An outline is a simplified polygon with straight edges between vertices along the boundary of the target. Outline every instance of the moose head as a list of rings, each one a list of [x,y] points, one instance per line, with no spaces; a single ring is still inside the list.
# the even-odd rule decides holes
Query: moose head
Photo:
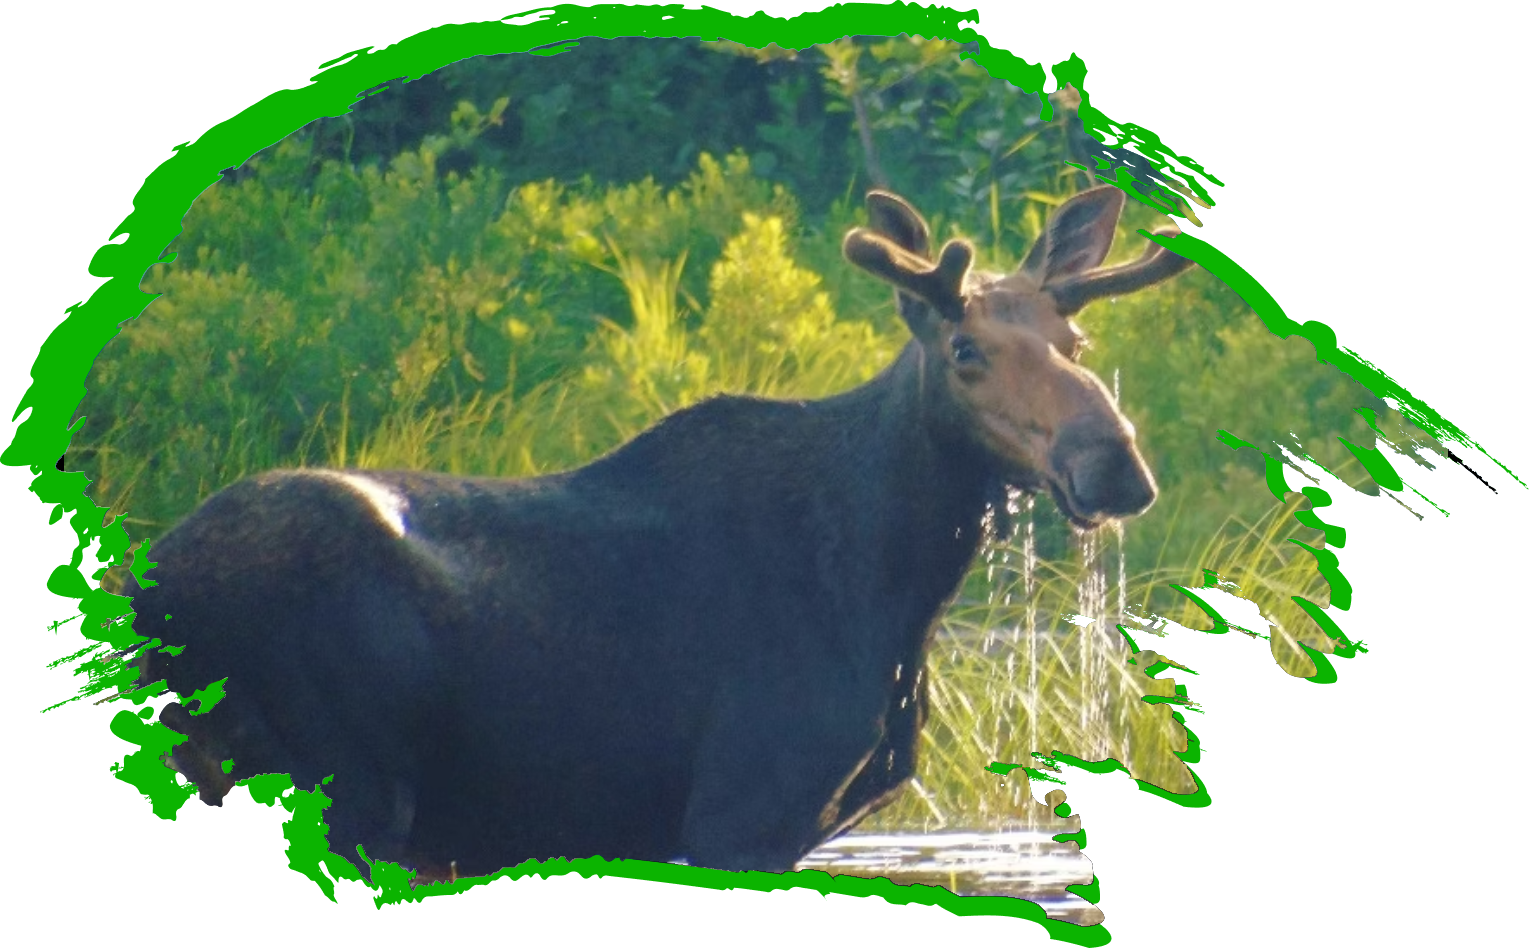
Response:
[[[975,251],[967,240],[953,239],[931,256],[929,225],[910,204],[889,192],[872,190],[867,199],[871,227],[850,230],[842,247],[847,260],[896,287],[897,306],[920,351],[924,387],[943,428],[970,439],[990,457],[1000,479],[1023,491],[1049,490],[1064,515],[1077,527],[1091,530],[1107,520],[1139,514],[1155,501],[1156,485],[1135,444],[1134,429],[1101,379],[1077,363],[1085,339],[1071,318],[1093,299],[1132,292],[1182,272],[1191,262],[1154,243],[1132,263],[1102,270],[1124,202],[1124,193],[1110,186],[1080,193],[1056,210],[1023,264],[1007,276],[971,270]]]

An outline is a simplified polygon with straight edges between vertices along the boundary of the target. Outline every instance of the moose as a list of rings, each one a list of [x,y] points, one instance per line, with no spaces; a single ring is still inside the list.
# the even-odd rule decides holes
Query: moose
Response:
[[[129,582],[142,649],[139,682],[163,681],[181,697],[226,678],[222,699],[166,704],[160,719],[185,738],[169,760],[212,806],[250,775],[286,772],[302,790],[324,784],[331,849],[354,862],[397,861],[429,877],[484,874],[531,859],[601,856],[779,873],[886,802],[913,774],[928,703],[923,668],[935,625],[976,555],[989,507],[1009,489],[1048,493],[1080,530],[1144,512],[1157,495],[1131,426],[1102,382],[1076,361],[1084,338],[1070,319],[1091,300],[1132,292],[1179,274],[1190,262],[1155,242],[1133,263],[1103,268],[1125,198],[1119,190],[1099,186],[1059,206],[1021,267],[1006,276],[973,271],[974,246],[955,238],[933,253],[929,225],[909,203],[885,190],[868,193],[869,227],[850,229],[842,245],[846,260],[889,284],[912,337],[890,366],[864,385],[823,400],[789,401],[722,395],[673,413],[613,452],[575,470],[518,481],[421,473],[308,469],[270,471],[223,488],[156,543],[151,582]]]

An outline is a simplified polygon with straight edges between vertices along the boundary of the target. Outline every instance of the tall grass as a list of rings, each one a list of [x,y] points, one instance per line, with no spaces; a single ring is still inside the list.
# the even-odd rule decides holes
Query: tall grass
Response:
[[[1290,598],[1294,594],[1325,605],[1327,588],[1313,556],[1285,539],[1311,533],[1294,520],[1298,504],[1280,504],[1250,524],[1232,518],[1201,547],[1199,562],[1219,574],[1205,578],[1198,567],[1158,565],[1126,576],[1123,591],[1117,568],[1120,539],[1106,537],[1096,558],[1081,550],[1065,561],[1035,560],[1025,548],[1023,521],[1015,541],[992,544],[941,625],[927,667],[930,720],[921,740],[919,769],[911,788],[861,826],[878,831],[1054,825],[1059,821],[1034,798],[1027,769],[1053,780],[1047,760],[1061,753],[1090,761],[1114,759],[1125,765],[1133,777],[1172,793],[1194,793],[1196,782],[1178,755],[1187,749],[1186,729],[1174,718],[1176,702],[1147,702],[1144,697],[1174,698],[1176,685],[1185,685],[1192,703],[1193,675],[1148,677],[1146,672],[1165,658],[1153,648],[1167,620],[1192,629],[1210,625],[1202,609],[1175,590],[1166,613],[1153,613],[1142,606],[1175,584],[1194,588],[1210,577],[1256,603],[1271,622],[1270,644],[1276,661],[1290,674],[1306,677],[1316,670],[1297,642],[1331,653],[1334,644]],[[1103,578],[1111,595],[1093,595],[1093,616],[1078,617],[1081,590]],[[1001,776],[988,768],[994,762],[1023,765]],[[1133,652],[1115,625],[1123,625],[1141,652]]]

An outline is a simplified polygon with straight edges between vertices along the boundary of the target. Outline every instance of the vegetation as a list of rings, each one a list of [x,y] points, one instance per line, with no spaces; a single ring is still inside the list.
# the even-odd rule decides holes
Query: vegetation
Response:
[[[879,370],[907,338],[885,286],[840,261],[839,240],[860,221],[866,184],[888,184],[928,214],[937,236],[971,235],[991,268],[1013,267],[1039,232],[1048,209],[1090,183],[1090,147],[1065,111],[1042,123],[1039,100],[991,79],[950,43],[856,38],[798,53],[660,40],[588,41],[561,56],[479,58],[359,101],[353,115],[312,125],[259,154],[200,197],[168,259],[145,276],[145,288],[163,296],[106,347],[91,372],[81,428],[64,464],[89,473],[95,496],[138,537],[160,535],[215,490],[259,469],[300,464],[415,468],[515,477],[571,467],[611,449],[669,412],[723,390],[804,399],[847,389]],[[1223,564],[1276,618],[1275,655],[1292,674],[1311,672],[1297,641],[1331,652],[1333,645],[1287,597],[1325,601],[1313,558],[1282,539],[1293,534],[1320,548],[1320,535],[1268,509],[1261,460],[1215,442],[1218,428],[1269,447],[1298,431],[1307,451],[1337,468],[1340,435],[1367,446],[1375,437],[1355,408],[1370,408],[1401,440],[1418,435],[1360,386],[1268,332],[1231,290],[1196,270],[1156,291],[1094,304],[1081,317],[1093,345],[1083,361],[1117,388],[1162,488],[1162,500],[1104,558],[1124,552],[1134,613],[1203,621],[1169,583],[1194,584],[1203,566]],[[877,818],[884,825],[941,825],[998,819],[1027,800],[1019,770],[1006,782],[983,769],[992,761],[1030,762],[1030,749],[1119,758],[1156,785],[1187,792],[1180,733],[1166,709],[1138,699],[1165,693],[1106,631],[1069,624],[1081,587],[1100,587],[1098,557],[1077,550],[1065,521],[1041,498],[1020,542],[993,548],[995,569],[974,571],[930,668],[933,712],[919,789]],[[1166,223],[1146,208],[1129,208],[1115,254],[1138,254],[1137,228]]]

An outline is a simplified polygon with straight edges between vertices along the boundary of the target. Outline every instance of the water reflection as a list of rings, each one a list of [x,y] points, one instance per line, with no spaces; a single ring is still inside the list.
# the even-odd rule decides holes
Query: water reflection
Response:
[[[866,878],[884,877],[897,884],[927,884],[940,886],[959,895],[1003,896],[1021,898],[1039,904],[1050,918],[1085,925],[1097,924],[1105,916],[1096,906],[1065,890],[1067,885],[1087,884],[1093,879],[1093,866],[1074,843],[1058,843],[1051,839],[1054,832],[1018,829],[1003,831],[949,831],[925,834],[848,833],[809,853],[796,867]]]

